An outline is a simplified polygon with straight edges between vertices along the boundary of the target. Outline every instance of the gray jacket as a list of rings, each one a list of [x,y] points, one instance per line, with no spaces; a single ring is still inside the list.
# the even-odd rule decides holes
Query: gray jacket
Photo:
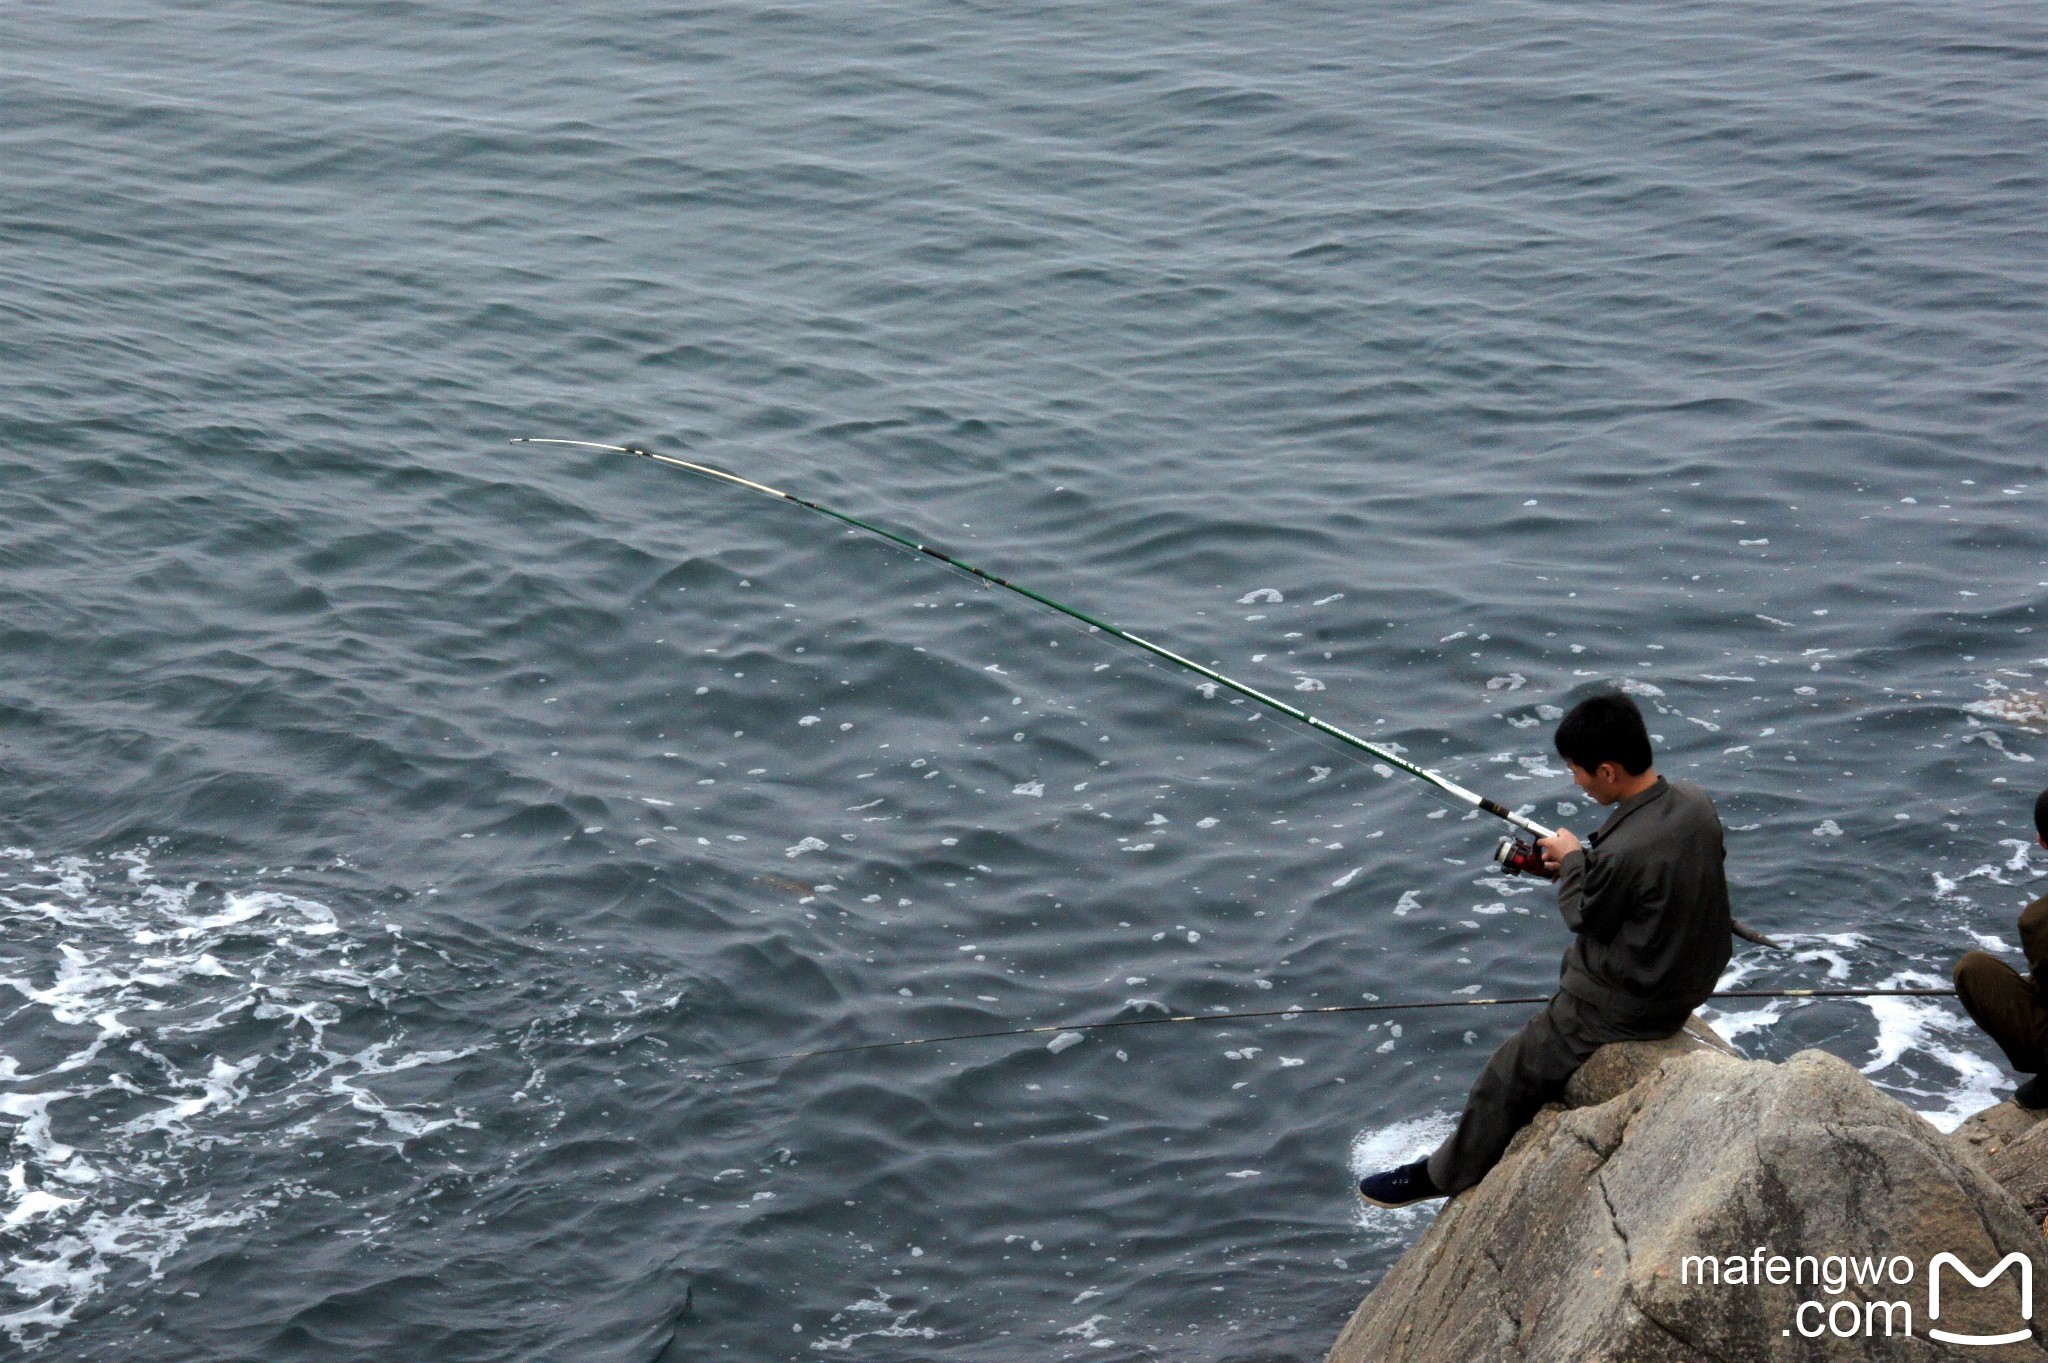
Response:
[[[1620,803],[1584,849],[1563,858],[1558,877],[1558,909],[1576,937],[1562,960],[1561,989],[1602,1011],[1635,1019],[1682,1019],[1707,998],[1731,956],[1730,909],[1724,871],[1724,833],[1711,799],[1697,785],[1660,778],[1652,787]]]

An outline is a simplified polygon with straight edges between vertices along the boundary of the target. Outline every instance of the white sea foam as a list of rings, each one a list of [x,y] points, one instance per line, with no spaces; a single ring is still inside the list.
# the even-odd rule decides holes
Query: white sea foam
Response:
[[[819,1352],[848,1352],[856,1342],[868,1338],[933,1340],[937,1338],[937,1329],[908,1324],[917,1313],[915,1309],[897,1311],[884,1289],[876,1287],[872,1297],[851,1302],[830,1318],[829,1324],[840,1325],[850,1316],[858,1318],[886,1315],[892,1318],[889,1324],[871,1329],[850,1329],[842,1335],[824,1337],[811,1342],[809,1348]]]
[[[1991,682],[1998,691],[1985,699],[1962,706],[1964,710],[1972,714],[2030,728],[2048,725],[2048,696],[2040,692],[2011,690],[1998,683]]]
[[[1877,1022],[1878,1036],[1862,1071],[1904,1098],[1940,1131],[1953,1131],[1968,1116],[1999,1101],[2010,1081],[1999,1067],[1972,1047],[1982,1047],[1982,1035],[1961,1011],[1936,998],[1876,997],[1861,1000]],[[1881,987],[1938,987],[1946,982],[1930,974],[1906,970],[1883,981]],[[1949,1077],[1923,1075],[1914,1060],[1930,1059],[1951,1072]]]
[[[2013,751],[2007,748],[2002,738],[1993,730],[1984,726],[1974,718],[1966,720],[1971,730],[1963,736],[1962,743],[1980,741],[1993,750],[2013,761],[2031,764],[2035,759],[2029,754]]]
[[[1876,1029],[1861,1069],[1874,1083],[1906,1102],[1940,1130],[1951,1131],[1972,1113],[1997,1102],[2011,1082],[1990,1057],[1990,1045],[1952,1000],[1937,997],[1877,996],[1852,1000],[1869,1011]],[[1782,935],[1795,964],[1810,968],[1796,972],[1802,984],[1813,979],[1812,965],[1825,962],[1825,982],[1842,985],[1851,979],[1850,963],[1866,958],[1868,941],[1861,933]],[[1765,1040],[1776,1023],[1816,1005],[1810,1001],[1773,998],[1747,1010],[1702,1009],[1702,1015],[1729,1041],[1753,1035]],[[1748,952],[1733,961],[1716,988],[1731,990],[1762,971],[1782,968],[1785,957],[1775,953]],[[1874,988],[1942,988],[1948,980],[1928,971],[1906,967],[1873,984]]]
[[[1786,1002],[1774,1000],[1757,1009],[1742,1011],[1725,1011],[1709,1008],[1700,1009],[1701,1013],[1719,1035],[1732,1043],[1744,1035],[1763,1032],[1778,1022],[1785,1011]]]
[[[0,1193],[0,1329],[17,1347],[47,1345],[95,1294],[137,1270],[153,1277],[197,1234],[256,1221],[302,1189],[281,1186],[217,1202],[218,1193],[183,1196],[164,1192],[190,1183],[196,1161],[267,1144],[320,1121],[345,1139],[402,1146],[452,1124],[474,1124],[464,1112],[390,1101],[372,1089],[374,1077],[454,1058],[456,1051],[408,1051],[396,1034],[349,1055],[328,1049],[327,1034],[349,1008],[375,1017],[398,972],[395,961],[373,967],[327,905],[262,885],[213,892],[156,882],[147,848],[100,860],[38,857],[9,848],[10,883],[0,894],[0,925],[14,956],[0,985],[19,997],[41,1068],[25,1069],[22,1056],[0,1054],[0,1126],[13,1162]]]

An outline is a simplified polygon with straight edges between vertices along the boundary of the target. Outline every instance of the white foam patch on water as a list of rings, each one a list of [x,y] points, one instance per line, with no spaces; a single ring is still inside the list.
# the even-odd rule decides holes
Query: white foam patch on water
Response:
[[[898,1310],[882,1288],[873,1288],[873,1296],[850,1303],[830,1318],[830,1325],[848,1324],[851,1328],[836,1336],[829,1335],[811,1342],[809,1348],[820,1353],[850,1351],[855,1343],[864,1339],[913,1339],[934,1340],[938,1332],[932,1327],[914,1326],[909,1323],[917,1313],[915,1309]],[[868,1329],[857,1328],[861,1324],[879,1315],[892,1317],[888,1324]],[[1107,1318],[1097,1315],[1096,1322]]]
[[[463,1111],[387,1100],[372,1087],[375,1077],[445,1062],[468,1052],[405,1050],[401,1032],[349,1054],[330,1048],[327,1033],[348,1013],[394,1029],[381,1005],[398,965],[371,970],[331,909],[311,898],[261,886],[209,891],[157,882],[145,848],[99,862],[75,857],[40,859],[29,849],[9,848],[7,884],[0,888],[0,1001],[17,1000],[7,1015],[13,1053],[0,1053],[0,1132],[6,1167],[0,1207],[0,1330],[17,1347],[47,1345],[94,1295],[139,1273],[155,1279],[195,1235],[260,1220],[306,1187],[284,1180],[244,1194],[185,1193],[207,1161],[297,1140],[317,1122],[331,1136],[356,1144],[399,1146],[452,1125],[474,1125]],[[396,950],[381,933],[377,951]]]
[[[2017,725],[2032,727],[2048,725],[2048,696],[2041,692],[2009,689],[1994,679],[1981,684],[1994,693],[1985,699],[1961,707],[1968,713]]]
[[[1871,1058],[1861,1069],[1908,1102],[1941,1132],[1952,1131],[1972,1114],[1999,1101],[2012,1082],[1998,1066],[1971,1047],[1982,1047],[1985,1039],[1959,1007],[1948,1000],[1906,997],[1880,997],[1861,1000],[1877,1022],[1878,1034]],[[1883,987],[1940,987],[1947,982],[1927,973],[1905,970],[1883,982]],[[1929,1058],[1952,1073],[1947,1083],[1936,1082],[1944,1076],[1924,1077],[1908,1059]]]
[[[1938,871],[1930,872],[1934,886],[1934,896],[1937,902],[1957,907],[1969,906],[1976,902],[1973,896],[1962,892],[1961,886],[1966,882],[1980,879],[2001,887],[2011,887],[2019,883],[2006,878],[2005,871],[2029,871],[2029,879],[2037,878],[2025,857],[2020,856],[2002,866],[1991,863],[1980,864],[1967,871],[1950,876]]]
[[[1722,1038],[1733,1043],[1746,1034],[1763,1032],[1778,1022],[1785,1012],[1788,1001],[1773,1001],[1759,1008],[1743,1011],[1725,1011],[1702,1007],[1700,1014]]]
[[[1780,951],[1758,948],[1746,949],[1732,959],[1716,985],[1717,991],[1741,988],[1761,971],[1780,971],[1788,962],[1806,968],[1798,972],[1801,984],[1815,983],[1810,966],[1825,963],[1824,981],[1834,985],[1850,980],[1851,963],[1870,942],[1868,935],[1851,931],[1839,933],[1779,933],[1774,936],[1784,949]]]
[[[1942,1132],[1952,1131],[1970,1115],[2000,1101],[2013,1082],[1991,1056],[1993,1047],[1950,997],[1880,996],[1837,1000],[1770,999],[1744,1009],[1737,1000],[1701,1010],[1702,1017],[1731,1042],[1750,1035],[1765,1043],[1745,1048],[1773,1059],[1787,1058],[1781,1049],[1769,1046],[1769,1033],[1779,1022],[1818,1006],[1857,1005],[1868,1011],[1875,1028],[1860,1068],[1873,1082],[1914,1109]],[[1865,955],[1867,940],[1861,933],[1785,935],[1800,983],[1849,984],[1851,961]],[[1766,969],[1778,971],[1786,961],[1782,953],[1746,952],[1732,963],[1716,987],[1723,990],[1743,987],[1746,979]],[[1867,987],[1876,988],[1947,988],[1950,982],[1944,976],[1908,966]],[[1846,1037],[1826,1048],[1853,1057],[1856,1040]],[[1826,962],[1825,980],[1815,980],[1812,965]]]
[[[1983,726],[1974,717],[1966,720],[1970,730],[1962,739],[1962,743],[1981,742],[2010,760],[2025,763],[2032,763],[2035,759],[2030,755],[2008,749],[2003,740],[1994,730]]]

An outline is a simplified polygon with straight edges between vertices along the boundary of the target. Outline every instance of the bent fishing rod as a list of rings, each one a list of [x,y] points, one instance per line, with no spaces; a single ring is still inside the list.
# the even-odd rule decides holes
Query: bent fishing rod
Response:
[[[1425,782],[1454,798],[1538,838],[1551,837],[1555,831],[1467,788],[1437,772],[1408,761],[1395,752],[1124,629],[961,560],[937,548],[805,498],[717,468],[640,448],[577,440],[524,438],[511,442],[580,447],[621,453],[645,458],[787,501],[932,559],[990,585],[1000,587],[1183,668]]]
[[[1187,670],[1425,782],[1453,798],[1540,839],[1552,837],[1555,831],[1430,769],[1277,698],[1110,623],[968,563],[937,548],[811,500],[716,467],[633,446],[554,438],[514,438],[510,443],[564,446],[620,453],[643,458],[789,502],[933,560],[980,581],[1004,589]],[[1503,838],[1492,856],[1507,874],[1529,874],[1550,878],[1537,849],[1530,843]],[[1777,950],[1778,942],[1738,921],[1731,924],[1735,936]]]
[[[1203,1014],[1186,1014],[1118,1019],[1089,1023],[1066,1023],[848,1045],[736,1059],[701,1066],[706,1072],[768,1063],[977,1040],[1049,1034],[1070,1034],[1134,1027],[1304,1017],[1314,1015],[1413,1011],[1426,1009],[1544,1004],[1550,996],[1463,998],[1410,1002],[1355,1004]],[[1893,997],[1954,998],[1957,991],[1943,988],[1883,987],[1878,988],[1736,989],[1714,992],[1712,999],[1775,999],[1806,1000]]]

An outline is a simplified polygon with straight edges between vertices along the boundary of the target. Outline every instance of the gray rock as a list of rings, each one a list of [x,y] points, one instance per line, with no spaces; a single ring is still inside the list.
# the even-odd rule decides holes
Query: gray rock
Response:
[[[1949,1138],[1951,1146],[1980,1164],[2037,1222],[2048,1216],[2048,1122],[2048,1111],[2028,1110],[2006,1101],[1971,1116]]]
[[[1695,1016],[1688,1019],[1683,1029],[1662,1040],[1614,1043],[1600,1048],[1566,1083],[1565,1104],[1570,1107],[1594,1106],[1618,1096],[1654,1075],[1665,1060],[1710,1049],[1737,1059],[1741,1055],[1707,1023]]]
[[[2048,1111],[2029,1110],[2007,1101],[1979,1111],[1964,1121],[1950,1136],[1950,1140],[1960,1151],[1982,1159],[2023,1137],[2048,1115]]]
[[[1799,1359],[2048,1359],[2038,1337],[1999,1347],[1951,1346],[1927,1338],[1930,1324],[1957,1333],[1996,1334],[2023,1327],[2016,1274],[2008,1271],[1980,1290],[1946,1273],[1939,1322],[1927,1319],[1926,1270],[1934,1255],[1949,1251],[1980,1272],[2014,1250],[2026,1253],[2039,1272],[2048,1241],[1981,1164],[1839,1059],[1809,1050],[1778,1066],[1701,1051],[1661,1059],[1652,1077],[1605,1103],[1574,1109],[1546,1108],[1482,1185],[1455,1199],[1358,1308],[1329,1355],[1329,1363],[1574,1363],[1579,1359],[1639,1363],[1747,1363]],[[1908,1284],[1848,1285],[1839,1297],[1812,1283],[1747,1282],[1756,1248],[1767,1256],[1906,1256],[1914,1271]],[[1873,1315],[1874,1338],[1802,1337],[1796,1312],[1805,1301],[1856,1303],[1860,1332],[1864,1303],[1899,1300],[1911,1309],[1912,1334],[1886,1337],[1882,1312]],[[1710,1256],[1724,1272],[1734,1256],[1744,1259],[1743,1282],[1702,1283],[1685,1256]]]

